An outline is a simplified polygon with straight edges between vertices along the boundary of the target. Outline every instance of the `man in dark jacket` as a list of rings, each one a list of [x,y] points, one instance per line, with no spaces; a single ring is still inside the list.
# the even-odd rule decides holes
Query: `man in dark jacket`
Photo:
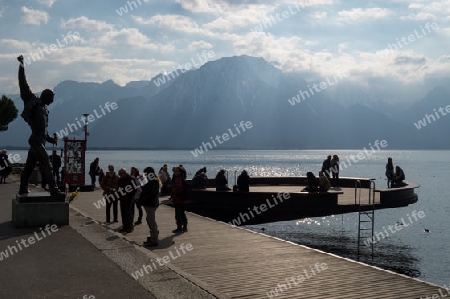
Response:
[[[25,194],[29,193],[28,188],[28,181],[38,161],[41,167],[44,179],[49,184],[51,196],[65,196],[65,194],[60,192],[53,177],[48,155],[45,148],[45,141],[56,144],[58,140],[49,136],[47,132],[48,120],[48,111],[47,106],[53,102],[54,96],[53,91],[46,89],[42,92],[40,97],[32,93],[26,79],[22,55],[17,58],[20,63],[18,77],[21,97],[24,102],[24,109],[21,115],[31,128],[32,132],[28,142],[30,146],[25,166],[21,176],[19,194]]]
[[[98,174],[100,169],[99,164],[99,159],[97,156],[92,163],[91,161],[90,167],[89,174],[91,178],[91,184],[94,188],[95,186],[96,177]],[[101,183],[100,181],[99,183]]]
[[[139,198],[139,202],[144,208],[146,212],[146,220],[150,231],[150,235],[144,243],[144,246],[158,246],[158,237],[159,233],[155,215],[157,209],[159,205],[159,189],[161,185],[159,179],[155,173],[154,168],[148,167],[144,170],[147,180],[148,180],[146,184],[142,186],[142,191]]]
[[[119,196],[121,213],[123,226],[119,233],[130,233],[134,231],[133,224],[132,211],[131,213],[132,204],[136,190],[133,184],[133,178],[128,174],[124,168],[121,168],[118,173],[119,175],[118,186],[118,190],[117,192]]]
[[[56,150],[53,150],[52,153],[51,157],[50,155],[50,160],[52,165],[53,177],[54,177],[57,184],[58,185],[60,181],[60,174],[59,169],[61,166],[61,158],[57,155]]]

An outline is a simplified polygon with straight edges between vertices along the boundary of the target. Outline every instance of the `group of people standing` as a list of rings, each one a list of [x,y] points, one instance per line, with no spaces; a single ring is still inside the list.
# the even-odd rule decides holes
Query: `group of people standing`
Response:
[[[157,175],[153,167],[148,167],[144,169],[142,175],[137,167],[131,167],[129,174],[126,169],[121,168],[116,175],[114,165],[109,165],[108,169],[103,178],[99,178],[99,182],[106,202],[106,224],[118,222],[118,202],[120,202],[120,208],[122,220],[122,228],[118,231],[124,234],[133,233],[134,226],[142,224],[143,212],[144,208],[146,215],[146,221],[150,231],[150,235],[144,243],[144,246],[158,246],[158,237],[159,233],[156,218],[156,211],[159,205],[159,196],[163,186],[161,171]],[[173,168],[174,173],[172,179],[165,172],[165,180],[171,182],[171,196],[172,202],[175,208],[175,216],[177,228],[173,230],[174,233],[187,232],[187,218],[185,213],[186,195],[186,170],[181,166]],[[133,222],[135,218],[135,207],[137,208],[138,214],[137,221]],[[111,223],[111,205],[113,208],[113,220]],[[167,169],[167,164],[161,170]]]

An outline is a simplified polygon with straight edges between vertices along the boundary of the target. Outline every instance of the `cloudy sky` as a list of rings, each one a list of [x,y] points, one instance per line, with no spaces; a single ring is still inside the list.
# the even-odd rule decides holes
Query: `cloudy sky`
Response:
[[[28,61],[27,72],[30,85],[37,92],[44,88],[52,88],[63,80],[103,82],[110,79],[121,85],[137,80],[148,80],[163,70],[170,71],[193,60],[200,64],[203,51],[214,51],[214,59],[243,54],[262,57],[284,71],[302,73],[308,80],[323,80],[344,69],[350,74],[348,80],[368,88],[387,88],[424,93],[439,84],[448,84],[450,65],[450,0],[436,1],[410,1],[294,0],[276,1],[254,0],[129,0],[96,1],[90,0],[0,0],[0,93],[18,93],[16,56],[23,54]]]

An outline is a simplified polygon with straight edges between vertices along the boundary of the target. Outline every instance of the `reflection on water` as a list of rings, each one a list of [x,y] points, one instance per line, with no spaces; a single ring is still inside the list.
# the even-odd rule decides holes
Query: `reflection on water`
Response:
[[[357,213],[319,218],[308,218],[296,221],[291,221],[245,226],[246,228],[282,239],[354,260],[358,260],[357,251],[357,238],[358,234],[357,225]],[[390,240],[387,239],[374,245],[374,254],[372,260],[371,247],[365,246],[362,242],[359,261],[368,264],[412,277],[416,278],[421,276],[418,263],[417,253],[415,248]]]

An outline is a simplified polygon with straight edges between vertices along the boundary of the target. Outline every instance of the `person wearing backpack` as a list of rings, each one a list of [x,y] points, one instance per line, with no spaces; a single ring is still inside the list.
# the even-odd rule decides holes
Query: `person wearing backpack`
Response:
[[[183,170],[179,167],[175,167],[174,172],[173,187],[171,199],[175,209],[175,217],[177,228],[171,232],[176,233],[187,232],[187,219],[185,211],[185,206],[188,194],[188,192],[185,179],[183,175]]]

